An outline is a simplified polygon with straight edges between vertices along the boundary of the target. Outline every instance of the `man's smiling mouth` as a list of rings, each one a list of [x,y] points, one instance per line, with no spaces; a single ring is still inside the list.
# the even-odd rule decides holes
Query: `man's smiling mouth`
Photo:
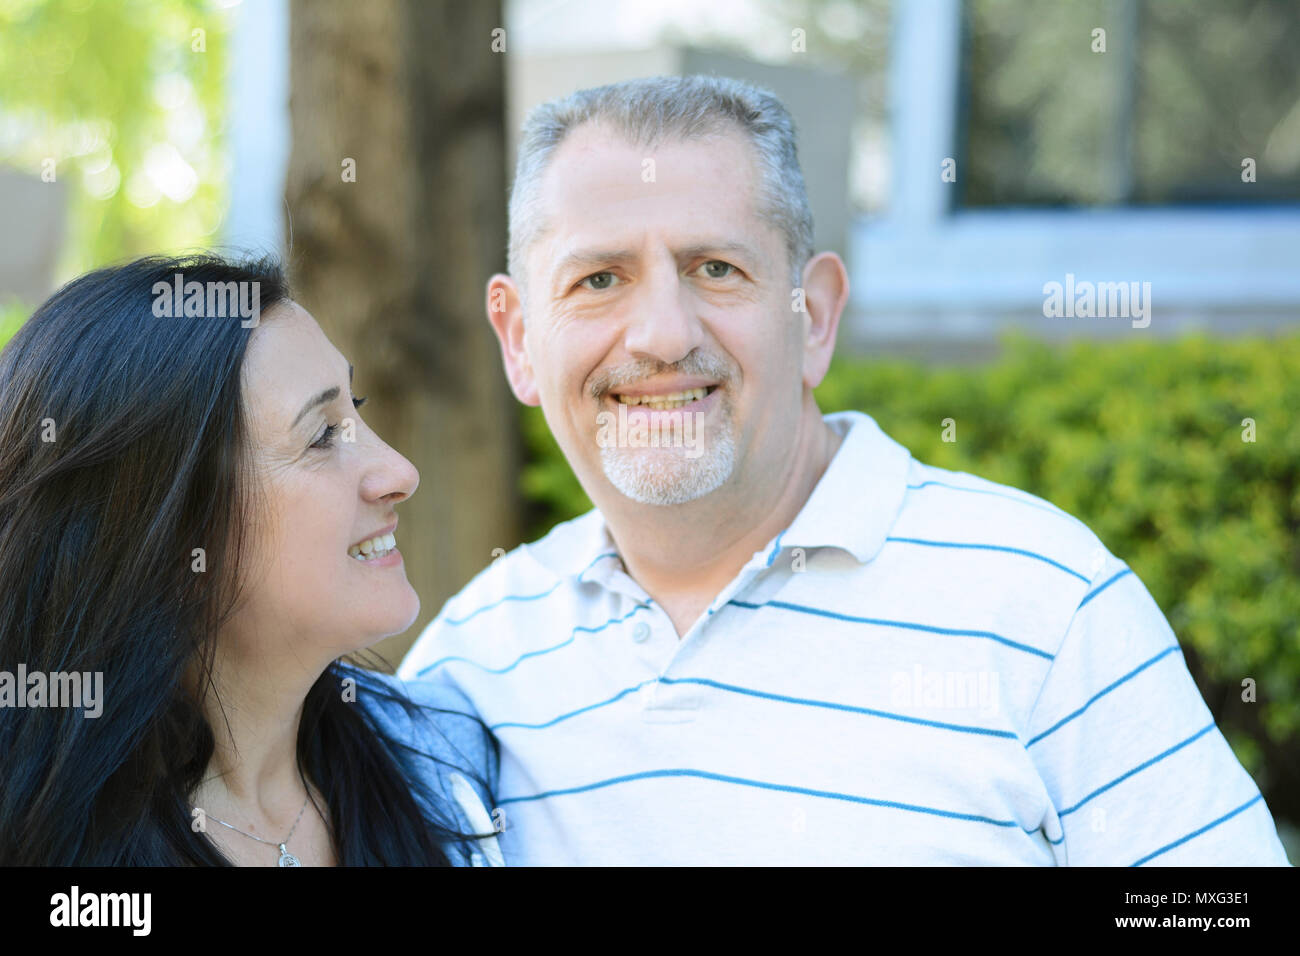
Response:
[[[626,394],[615,391],[611,393],[614,399],[620,404],[630,406],[643,406],[653,410],[669,410],[676,409],[703,399],[717,388],[716,384],[676,391],[647,394]]]

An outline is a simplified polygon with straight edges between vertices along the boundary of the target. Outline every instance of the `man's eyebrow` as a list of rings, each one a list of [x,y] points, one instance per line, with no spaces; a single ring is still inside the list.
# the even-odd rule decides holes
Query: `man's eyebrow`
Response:
[[[577,250],[569,253],[560,260],[556,268],[556,272],[564,272],[575,267],[593,267],[610,263],[627,261],[636,258],[636,252],[624,249],[608,250],[593,249],[591,250]]]
[[[682,258],[689,259],[708,254],[721,254],[725,255],[737,253],[752,262],[758,261],[760,257],[756,249],[745,243],[738,241],[720,241],[714,242],[696,243],[678,250],[678,255]]]
[[[291,425],[291,429],[297,426],[302,419],[315,407],[334,401],[338,398],[340,391],[336,385],[323,391],[308,401]],[[354,369],[350,362],[348,368],[350,384],[352,380]]]
[[[555,271],[557,275],[562,275],[576,267],[588,268],[628,261],[636,258],[638,253],[633,250],[621,249],[602,250],[598,249],[576,250],[562,257],[557,264]],[[740,253],[750,261],[758,261],[759,255],[753,247],[743,242],[718,240],[693,243],[675,251],[678,258],[688,259],[711,253],[720,254]]]

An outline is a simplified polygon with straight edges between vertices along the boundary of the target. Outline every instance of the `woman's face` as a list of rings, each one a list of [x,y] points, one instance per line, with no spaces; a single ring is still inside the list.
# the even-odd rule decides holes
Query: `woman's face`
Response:
[[[400,538],[394,506],[415,492],[419,478],[416,468],[365,425],[353,403],[349,362],[329,341],[312,315],[290,301],[279,306],[251,333],[241,381],[251,440],[250,457],[259,484],[254,523],[247,533],[256,571],[245,583],[244,601],[230,625],[242,657],[251,656],[266,665],[281,653],[313,668],[410,627],[419,613],[419,598],[408,581],[400,550],[383,551]]]

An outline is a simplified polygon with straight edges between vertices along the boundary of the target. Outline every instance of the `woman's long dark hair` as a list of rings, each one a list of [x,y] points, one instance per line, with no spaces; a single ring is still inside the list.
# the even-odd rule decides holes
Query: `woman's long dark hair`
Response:
[[[82,276],[47,299],[0,353],[0,671],[103,673],[102,714],[94,719],[75,707],[0,708],[0,865],[120,865],[229,864],[213,843],[193,830],[188,798],[202,778],[214,749],[214,734],[204,715],[203,695],[211,692],[216,635],[239,599],[241,566],[258,491],[249,471],[240,373],[251,331],[240,319],[156,314],[155,283],[258,283],[262,314],[290,298],[283,272],[274,260],[234,261],[207,255],[180,258],[152,257]],[[419,755],[342,694],[342,678],[359,674],[334,663],[311,688],[304,703],[298,740],[298,769],[320,789],[327,804],[339,864],[447,865],[449,851],[468,856],[467,841],[420,782]],[[418,718],[414,705],[362,676],[357,696],[387,697]],[[203,548],[206,570],[196,574],[194,548]]]

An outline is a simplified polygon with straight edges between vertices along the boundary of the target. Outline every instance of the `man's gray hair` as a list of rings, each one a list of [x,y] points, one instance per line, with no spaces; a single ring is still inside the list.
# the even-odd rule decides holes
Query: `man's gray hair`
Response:
[[[755,149],[758,161],[760,213],[783,233],[790,261],[792,285],[798,286],[803,267],[813,253],[813,223],[797,155],[794,122],[783,104],[769,91],[731,79],[712,76],[655,76],[584,90],[536,106],[526,117],[519,144],[515,176],[509,207],[508,271],[523,286],[525,252],[541,228],[539,202],[540,183],[554,151],[571,131],[590,121],[607,125],[635,145],[652,146],[671,138],[689,139],[739,128]]]

